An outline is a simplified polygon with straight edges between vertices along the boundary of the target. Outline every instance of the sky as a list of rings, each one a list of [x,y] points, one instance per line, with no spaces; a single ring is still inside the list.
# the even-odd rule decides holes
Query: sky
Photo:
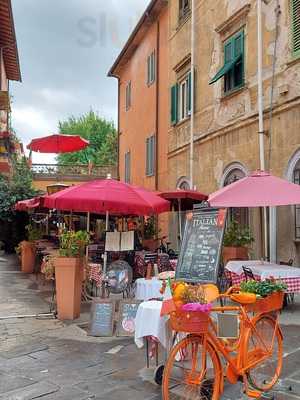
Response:
[[[92,109],[104,117],[117,123],[117,79],[107,77],[107,73],[121,50],[132,30],[148,4],[150,0],[20,0],[12,0],[14,18],[22,76],[22,83],[10,82],[10,90],[12,97],[12,125],[25,146],[34,138],[58,132],[58,122],[72,116],[79,116]],[[54,161],[54,155],[33,153],[33,163],[50,163]]]

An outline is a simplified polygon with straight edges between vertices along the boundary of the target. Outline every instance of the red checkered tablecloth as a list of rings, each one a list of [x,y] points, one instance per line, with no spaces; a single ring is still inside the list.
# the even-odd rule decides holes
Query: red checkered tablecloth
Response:
[[[299,277],[295,277],[287,278],[289,277],[285,278],[281,278],[280,281],[284,282],[287,286],[286,294],[287,293],[296,293],[300,292],[300,279]],[[244,273],[243,273],[239,275],[227,270],[225,270],[226,275],[231,281],[233,285],[238,285],[243,281],[245,280],[245,276]],[[257,280],[260,280],[260,276],[255,274],[256,275],[254,275]]]
[[[100,264],[89,264],[89,280],[94,281],[96,282],[96,286],[99,287],[101,286],[103,277],[102,274],[102,269]]]

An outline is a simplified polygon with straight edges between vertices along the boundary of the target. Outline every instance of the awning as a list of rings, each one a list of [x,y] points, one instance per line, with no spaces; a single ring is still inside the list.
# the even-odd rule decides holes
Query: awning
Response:
[[[216,74],[210,81],[209,84],[212,84],[216,82],[220,79],[227,73],[228,73],[230,69],[234,67],[237,62],[242,58],[242,55],[240,54],[231,61],[226,62],[224,65]]]

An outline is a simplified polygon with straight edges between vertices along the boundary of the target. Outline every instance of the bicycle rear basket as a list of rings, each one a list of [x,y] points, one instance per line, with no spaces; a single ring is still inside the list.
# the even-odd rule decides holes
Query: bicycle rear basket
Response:
[[[177,310],[170,314],[170,320],[172,329],[177,332],[196,333],[205,333],[208,331],[209,321],[209,314],[204,312],[196,311],[185,311]]]
[[[265,298],[259,299],[254,303],[246,306],[247,311],[249,311],[259,313],[265,313],[277,311],[282,309],[284,297],[284,292],[275,292]]]

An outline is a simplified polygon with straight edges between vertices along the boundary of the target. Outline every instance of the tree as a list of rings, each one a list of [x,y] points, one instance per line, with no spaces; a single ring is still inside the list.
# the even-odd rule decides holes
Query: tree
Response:
[[[68,120],[59,122],[59,130],[61,134],[78,135],[90,141],[90,145],[85,149],[78,152],[59,154],[57,157],[58,164],[87,164],[90,160],[93,164],[102,165],[115,165],[117,161],[117,133],[114,126],[114,123],[101,118],[98,114],[91,110],[86,114],[78,118],[71,116]]]
[[[40,193],[34,189],[32,185],[32,175],[27,163],[25,156],[20,159],[13,158],[13,173],[11,179],[8,178],[0,174],[0,220],[6,222],[11,221],[14,215],[13,208],[16,202],[34,197]]]
[[[0,174],[0,240],[4,242],[7,251],[13,251],[15,246],[25,237],[25,227],[28,222],[28,217],[27,213],[18,213],[14,211],[14,206],[16,202],[34,197],[40,194],[32,187],[32,175],[24,156],[22,159],[13,158],[13,173],[10,179]]]

